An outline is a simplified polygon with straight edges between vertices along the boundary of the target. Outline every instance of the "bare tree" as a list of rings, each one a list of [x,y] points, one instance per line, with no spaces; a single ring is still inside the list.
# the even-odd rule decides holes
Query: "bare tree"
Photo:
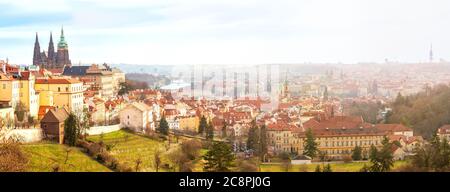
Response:
[[[73,150],[69,147],[66,147],[65,150],[66,154],[64,164],[67,164],[67,162],[69,158],[69,153]]]
[[[141,157],[138,157],[135,161],[135,171],[138,172],[140,171],[140,165],[141,165],[143,161],[142,161]]]
[[[25,171],[28,163],[29,162],[28,158],[25,153],[23,153],[18,142],[16,141],[19,141],[12,136],[9,136],[8,134],[10,130],[5,128],[2,129],[0,129],[0,172],[18,172]]]
[[[160,171],[159,170],[159,166],[160,167],[162,161],[161,160],[161,152],[162,151],[158,150],[154,153],[154,164],[156,172]]]

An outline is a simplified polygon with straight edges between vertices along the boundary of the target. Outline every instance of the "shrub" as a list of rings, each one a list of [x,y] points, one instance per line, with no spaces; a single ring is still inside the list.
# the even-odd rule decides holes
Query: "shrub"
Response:
[[[131,167],[124,163],[125,164],[118,164],[117,166],[117,170],[120,172],[133,172],[133,169]]]
[[[202,146],[202,145],[199,141],[192,139],[193,140],[184,141],[181,145],[182,152],[185,153],[190,160],[193,160],[199,156],[199,152]]]
[[[351,163],[352,161],[352,157],[349,155],[343,155],[342,158],[343,162],[346,163]]]

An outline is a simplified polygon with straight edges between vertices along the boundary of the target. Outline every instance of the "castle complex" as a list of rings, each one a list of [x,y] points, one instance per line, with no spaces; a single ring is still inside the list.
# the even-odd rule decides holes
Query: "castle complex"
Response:
[[[61,33],[59,42],[58,43],[57,50],[55,53],[53,40],[52,35],[52,33],[50,33],[50,40],[47,53],[44,51],[41,52],[40,46],[38,38],[38,34],[36,32],[36,38],[34,47],[33,64],[33,65],[38,66],[40,66],[40,68],[51,69],[61,69],[66,65],[70,66],[71,62],[69,58],[68,45],[66,41],[65,40],[64,33],[63,29],[61,29]]]

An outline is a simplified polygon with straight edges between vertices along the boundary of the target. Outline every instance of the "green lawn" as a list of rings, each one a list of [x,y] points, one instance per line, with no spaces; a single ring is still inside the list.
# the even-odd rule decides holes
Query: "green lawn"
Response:
[[[22,145],[22,149],[29,157],[29,162],[27,171],[34,172],[48,172],[53,170],[52,166],[59,165],[60,169],[58,170],[61,172],[107,172],[112,171],[104,166],[81,151],[80,148],[72,147],[71,146],[67,162],[65,164],[66,154],[66,150],[67,146],[54,143],[38,143],[36,144],[28,144]]]
[[[114,145],[110,152],[110,154],[117,158],[119,162],[127,164],[129,166],[134,168],[136,164],[136,161],[140,158],[142,162],[140,166],[140,171],[146,171],[148,172],[155,171],[154,165],[154,154],[157,149],[161,150],[163,153],[161,158],[163,163],[168,162],[164,142],[159,141],[143,136],[132,133],[124,130],[113,132],[102,135],[90,136],[89,135],[88,140],[98,142],[102,140],[105,144],[110,145]],[[177,144],[172,144],[171,150],[175,148]],[[160,171],[166,171],[161,169],[160,169]]]
[[[369,162],[362,162],[340,163],[333,163],[331,162],[330,164],[333,172],[358,172],[364,165],[365,164],[369,165]],[[264,164],[262,165],[261,166],[261,171],[264,172],[283,172],[286,170],[285,169],[282,165],[278,164]],[[288,170],[291,172],[299,172],[305,170],[311,172],[315,171],[317,164],[310,164],[306,165],[292,165],[290,169]],[[396,161],[394,164],[393,170],[405,165],[409,162],[403,161]]]

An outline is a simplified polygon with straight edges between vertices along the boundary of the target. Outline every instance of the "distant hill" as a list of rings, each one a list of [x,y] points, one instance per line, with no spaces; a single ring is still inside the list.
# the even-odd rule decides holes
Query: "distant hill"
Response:
[[[144,73],[156,75],[170,75],[171,72],[173,67],[172,65],[148,65],[128,64],[111,64],[112,67],[116,67],[126,73]]]
[[[427,88],[418,94],[406,97],[399,94],[396,99],[392,104],[392,113],[388,115],[387,122],[390,123],[400,123],[412,127],[416,133],[420,134],[426,138],[430,138],[438,128],[445,124],[450,124],[450,87],[447,85],[439,85],[433,88]]]
[[[131,80],[135,82],[143,82],[147,83],[148,87],[152,88],[161,87],[170,83],[170,79],[163,75],[156,75],[145,73],[126,73],[126,78],[127,80]]]

